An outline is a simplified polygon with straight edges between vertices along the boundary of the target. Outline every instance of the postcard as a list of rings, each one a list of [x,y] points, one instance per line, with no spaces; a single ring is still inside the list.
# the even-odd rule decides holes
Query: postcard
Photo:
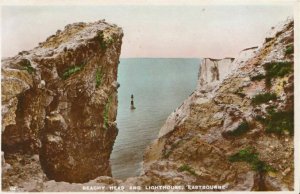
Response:
[[[299,1],[180,1],[87,1],[2,1],[1,6],[1,104],[2,111],[1,134],[1,192],[199,192],[267,192],[274,191],[299,193],[299,141],[297,103],[297,75],[299,59]]]

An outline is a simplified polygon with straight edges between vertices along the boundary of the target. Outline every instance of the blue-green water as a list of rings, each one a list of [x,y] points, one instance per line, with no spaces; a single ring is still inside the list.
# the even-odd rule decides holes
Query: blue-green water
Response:
[[[117,125],[119,129],[119,133],[116,139],[111,157],[112,172],[114,177],[123,179],[125,178],[139,175],[144,151],[147,146],[157,137],[159,130],[162,126],[171,112],[181,105],[184,100],[195,90],[196,86],[200,59],[182,59],[140,58],[133,58],[131,59],[121,59],[118,71],[118,81],[120,84],[118,91],[118,103]],[[135,95],[134,96],[135,111],[130,109],[131,94]]]

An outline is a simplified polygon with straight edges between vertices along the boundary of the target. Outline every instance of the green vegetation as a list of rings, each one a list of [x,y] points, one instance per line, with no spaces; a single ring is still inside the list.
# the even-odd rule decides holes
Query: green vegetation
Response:
[[[114,39],[110,37],[106,39],[105,38],[103,32],[104,31],[98,33],[98,39],[100,46],[102,50],[106,50],[108,46],[110,46],[114,41]]]
[[[266,72],[266,75],[260,74],[253,77],[251,77],[251,81],[259,81],[265,79],[265,83],[268,88],[271,86],[271,80],[272,78],[283,77],[289,73],[291,73],[293,70],[293,63],[291,62],[270,62],[264,64],[264,68]],[[289,54],[289,52],[293,52],[293,46],[286,49],[286,50]]]
[[[97,88],[101,85],[102,77],[103,76],[101,70],[97,69],[96,74],[96,88]]]
[[[267,109],[268,114],[266,118],[264,118],[261,116],[260,115],[256,116],[256,120],[258,121],[265,126],[267,134],[268,133],[274,133],[280,135],[286,133],[284,132],[288,132],[292,137],[294,134],[294,112],[292,111],[280,111],[276,112],[274,107],[272,106]]]
[[[104,127],[107,129],[109,125],[108,126],[109,114],[109,110],[111,102],[111,96],[108,100],[108,101],[105,106],[104,111],[103,120],[104,118]]]
[[[179,173],[180,172],[184,172],[185,171],[190,173],[191,174],[195,176],[197,176],[197,175],[193,168],[186,164],[184,164],[182,165],[178,168]]]
[[[25,70],[30,74],[35,73],[36,72],[36,68],[35,70],[31,65],[30,61],[26,59],[23,59],[20,63],[20,64],[23,68],[23,70]]]
[[[256,121],[257,121],[265,125],[266,123],[266,118],[264,118],[260,115],[258,115],[255,117]]]
[[[114,41],[114,39],[110,37],[106,40],[106,43],[107,45],[111,45]]]
[[[258,158],[258,153],[255,153],[254,149],[252,148],[248,148],[240,150],[238,153],[237,153],[230,156],[229,159],[230,162],[246,162],[250,164],[253,170],[260,172],[275,171],[275,169],[269,165],[262,161]]]
[[[282,134],[286,131],[290,133],[289,134],[293,136],[294,134],[294,112],[292,111],[283,112],[285,111],[278,111],[280,112],[275,112],[271,113],[269,117],[267,118],[265,122],[266,124],[266,132],[271,133]]]
[[[234,130],[227,133],[228,135],[233,136],[239,136],[247,132],[248,130],[249,132],[250,127],[249,123],[246,121],[243,122]]]
[[[289,55],[294,53],[294,45],[292,44],[287,46],[286,45],[285,55]]]
[[[293,63],[291,62],[272,62],[264,64],[264,68],[266,72],[266,76],[265,84],[266,82],[266,87],[270,87],[271,85],[271,80],[272,78],[283,77],[288,74],[292,72],[293,72]]]
[[[272,62],[264,64],[264,67],[266,71],[266,76],[269,77],[282,77],[289,73],[293,71],[293,63],[291,62]]]
[[[68,69],[64,71],[63,76],[63,78],[64,80],[68,78],[72,75],[82,70],[84,66],[85,65],[75,65],[68,68]]]
[[[276,112],[276,107],[273,105],[266,107],[266,110],[269,115],[271,115]]]
[[[256,95],[252,98],[252,104],[256,105],[269,102],[271,100],[275,100],[277,99],[277,95],[274,93],[270,93],[266,92],[268,93],[264,93]]]
[[[253,77],[251,77],[251,81],[259,81],[263,79],[265,79],[265,75],[261,74],[257,75]]]
[[[106,48],[105,39],[104,41],[104,36],[103,32],[99,32],[98,35],[98,39],[101,49],[105,50]]]

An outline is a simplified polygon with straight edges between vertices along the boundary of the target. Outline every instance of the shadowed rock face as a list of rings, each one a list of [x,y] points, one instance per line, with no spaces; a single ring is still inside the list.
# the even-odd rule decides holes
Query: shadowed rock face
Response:
[[[102,21],[92,23],[78,23],[67,25],[63,31],[59,31],[37,47],[32,50],[20,52],[17,56],[2,60],[2,124],[3,128],[2,143],[2,148],[6,156],[14,153],[39,154],[41,165],[48,178],[58,181],[77,182],[85,182],[102,175],[111,176],[109,159],[113,144],[118,131],[114,122],[117,114],[117,71],[123,33],[120,28]]]

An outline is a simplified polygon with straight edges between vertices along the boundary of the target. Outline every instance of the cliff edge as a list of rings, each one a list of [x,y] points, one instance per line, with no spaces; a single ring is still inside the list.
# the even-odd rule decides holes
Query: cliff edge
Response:
[[[103,20],[92,23],[76,23],[67,25],[63,31],[59,30],[53,35],[49,37],[37,47],[29,51],[23,51],[14,57],[2,59],[2,149],[6,167],[3,176],[2,188],[6,190],[10,186],[20,185],[25,187],[26,182],[41,178],[36,171],[43,172],[48,176],[43,178],[57,181],[76,182],[86,182],[99,176],[104,175],[111,176],[109,158],[118,130],[115,123],[117,112],[117,74],[123,34],[122,29],[114,25],[108,24]],[[37,166],[29,166],[31,162]],[[39,186],[32,184],[33,188]]]

